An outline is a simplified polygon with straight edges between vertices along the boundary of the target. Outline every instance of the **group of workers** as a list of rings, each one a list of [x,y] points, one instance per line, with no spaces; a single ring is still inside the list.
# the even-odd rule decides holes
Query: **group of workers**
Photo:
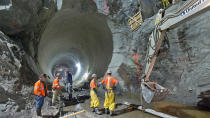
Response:
[[[37,116],[41,116],[41,109],[44,103],[44,99],[47,95],[48,91],[47,93],[47,88],[46,81],[49,76],[46,74],[41,74],[41,76],[40,76],[38,81],[35,83],[34,87],[34,91],[36,103],[36,110]],[[62,77],[61,73],[57,73],[52,85],[52,90],[53,94],[52,101],[52,106],[55,106],[56,101],[58,97],[62,95],[62,88],[59,82],[62,78]],[[65,80],[66,86],[66,90],[69,95],[69,98],[68,98],[71,102],[72,96],[72,82],[73,84],[72,78],[72,74],[68,71],[67,70],[65,78],[66,82]]]
[[[118,80],[117,80],[111,76],[112,73],[109,69],[107,73],[108,76],[99,83],[98,84],[98,79],[96,74],[94,74],[92,75],[92,79],[90,83],[90,91],[91,101],[90,106],[96,114],[102,115],[100,114],[103,114],[99,111],[100,103],[97,92],[99,86],[102,86],[105,90],[105,97],[104,104],[105,114],[108,114],[113,115],[113,111],[115,110],[115,96],[114,91],[118,84]],[[47,95],[47,88],[46,81],[49,76],[46,74],[41,74],[38,81],[35,83],[34,87],[34,91],[36,103],[36,110],[37,116],[41,116],[41,109],[44,103],[44,100]],[[53,96],[52,99],[52,106],[55,106],[56,101],[58,96],[59,96],[62,94],[61,90],[62,88],[59,82],[60,79],[61,81],[62,76],[61,74],[57,74],[53,82],[52,87]],[[66,72],[66,77],[65,75],[66,81],[66,90],[69,94],[69,99],[71,102],[72,98],[72,76],[70,72]]]
[[[91,100],[90,106],[96,114],[101,115],[101,113],[98,108],[100,107],[100,102],[98,98],[97,92],[98,86],[102,85],[105,90],[105,97],[104,104],[105,114],[110,114],[112,117],[113,113],[114,109],[115,111],[115,96],[114,91],[118,84],[118,80],[117,80],[111,76],[112,73],[109,69],[107,73],[109,75],[99,83],[98,83],[97,79],[98,81],[97,75],[95,74],[92,75],[92,79],[90,83],[90,88],[91,88],[90,92]]]

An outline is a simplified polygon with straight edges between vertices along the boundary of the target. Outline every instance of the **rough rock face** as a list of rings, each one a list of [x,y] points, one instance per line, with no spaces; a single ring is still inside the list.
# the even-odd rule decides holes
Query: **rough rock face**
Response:
[[[152,31],[154,27],[154,17],[149,18],[145,20],[141,27],[141,30],[139,30],[135,32],[131,32],[128,23],[129,16],[132,16],[138,12],[139,8],[139,4],[141,3],[140,7],[141,6],[146,5],[145,1],[140,1],[140,2],[133,0],[129,1],[117,0],[119,1],[112,0],[114,1],[109,1],[107,5],[109,6],[109,13],[108,17],[109,17],[108,23],[113,35],[114,48],[113,53],[112,60],[109,66],[109,69],[113,71],[113,76],[117,77],[120,81],[120,90],[116,92],[118,93],[116,94],[120,94],[121,91],[127,92],[131,92],[136,93],[136,91],[139,91],[137,84],[137,69],[135,64],[133,63],[132,58],[132,50],[138,48],[138,50],[141,55],[145,55],[146,51],[146,46],[147,42],[146,41]],[[154,14],[154,10],[153,9],[147,10],[144,9],[146,8],[141,7],[142,11],[142,15],[146,18]],[[154,3],[151,3],[147,5],[150,7],[154,6]],[[103,5],[101,6],[98,2],[97,7],[103,7]],[[144,46],[139,46],[140,44]],[[100,8],[98,9],[102,9],[104,8]]]
[[[34,72],[36,72],[27,64],[33,62],[28,59],[29,56],[23,51],[23,50],[21,46],[19,46],[0,31],[0,83],[0,93],[1,97],[0,101],[0,117],[8,117],[17,112],[19,112],[24,109],[26,109],[24,110],[30,109],[34,106],[34,102],[31,102],[35,99],[31,95],[33,90],[31,85],[36,81],[38,77],[37,76]],[[27,111],[23,111],[24,113]]]
[[[156,72],[160,73],[160,76],[153,74],[153,77],[163,79],[159,82],[172,90],[173,95],[169,97],[169,99],[187,104],[195,105],[197,102],[198,98],[197,98],[200,93],[209,89],[210,82],[209,77],[209,66],[210,68],[209,53],[210,49],[209,46],[210,42],[209,39],[210,35],[209,33],[210,27],[209,18],[210,12],[208,12],[201,14],[197,17],[181,25],[177,29],[171,30],[168,34],[169,46],[170,44],[169,53],[163,58],[159,59],[156,67]]]
[[[17,81],[19,76],[19,72],[18,71],[21,67],[23,65],[19,64],[21,63],[22,55],[20,55],[24,52],[21,52],[19,47],[13,42],[9,41],[8,37],[6,36],[1,32],[0,33],[0,56],[1,54],[0,63],[0,91],[1,97],[0,106],[0,110],[3,111],[7,112],[16,111],[18,110],[18,105],[14,102],[14,98],[15,97],[11,98],[12,94],[16,94],[16,85],[15,85]]]
[[[210,12],[206,12],[186,23],[184,23],[175,29],[171,30],[167,33],[168,40],[166,40],[162,47],[168,47],[161,50],[161,54],[157,61],[150,78],[157,81],[161,85],[165,86],[171,90],[171,95],[168,96],[168,99],[182,103],[192,105],[196,105],[200,92],[208,90],[210,81],[208,80],[209,74],[208,69],[209,71],[209,41],[208,39],[210,36],[208,32],[210,27],[209,20]],[[114,47],[113,56],[112,60],[109,66],[109,69],[113,70],[114,76],[120,79],[121,91],[127,92],[138,93],[137,81],[135,76],[131,76],[132,73],[137,75],[135,64],[131,61],[132,49],[136,49],[139,54],[143,56],[140,60],[140,63],[144,65],[144,60],[146,52],[146,49],[149,37],[154,28],[155,16],[145,19],[140,29],[135,32],[131,32],[127,23],[128,16],[124,15],[120,9],[127,9],[127,11],[135,11],[130,5],[135,2],[130,0],[131,4],[125,4],[129,1],[112,1],[110,6],[119,5],[114,13],[110,7],[112,14],[108,17],[112,20],[109,20],[108,22],[113,34]],[[174,10],[181,6],[183,2],[175,5],[168,9],[166,13]],[[124,22],[123,24],[119,24],[119,22]],[[116,2],[120,2],[120,4],[116,4]],[[125,17],[118,17],[123,16]]]
[[[52,17],[56,10],[55,4],[52,0],[50,5],[44,4],[39,0],[12,0],[12,6],[8,9],[1,9],[0,12],[0,52],[1,56],[0,61],[0,94],[2,95],[2,99],[0,105],[0,111],[7,112],[14,112],[19,111],[22,109],[29,108],[30,104],[25,105],[29,101],[35,99],[31,99],[32,86],[37,79],[38,79],[37,74],[39,72],[36,66],[35,60],[36,54],[36,46],[40,38],[41,34],[45,27],[48,20]],[[27,51],[27,53],[24,52]]]
[[[38,43],[42,33],[46,25],[48,20],[53,16],[56,10],[56,6],[54,2],[53,1],[43,2],[42,4],[41,0],[13,0],[12,2],[12,6],[8,9],[0,10],[0,30],[4,32],[6,35],[10,36],[13,40],[21,42],[24,48],[27,52],[27,53],[33,57],[36,57],[37,50],[36,46]]]
[[[129,17],[135,15],[140,9],[142,12],[141,11],[143,18],[144,19],[148,18],[154,15],[158,10],[159,2],[158,2],[151,0],[126,0],[128,1],[122,0],[108,0],[107,6],[109,7],[109,17],[113,19],[115,23],[126,24],[127,26],[127,22],[129,18]],[[98,7],[103,7],[105,6],[100,6],[99,2],[98,5],[97,3]],[[104,8],[100,8],[98,9],[102,9]]]

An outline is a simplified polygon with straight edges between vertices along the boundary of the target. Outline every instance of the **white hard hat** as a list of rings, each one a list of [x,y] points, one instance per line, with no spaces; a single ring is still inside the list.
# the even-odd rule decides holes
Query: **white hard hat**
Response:
[[[96,78],[98,76],[96,74],[92,74],[92,78]]]
[[[107,73],[110,74],[112,73],[111,70],[108,70]]]

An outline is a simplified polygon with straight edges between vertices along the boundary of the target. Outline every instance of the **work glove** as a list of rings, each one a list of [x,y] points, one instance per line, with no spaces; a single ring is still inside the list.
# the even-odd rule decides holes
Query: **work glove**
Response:
[[[98,87],[103,87],[101,88],[105,89],[105,85],[101,83],[98,83]]]
[[[98,87],[102,86],[102,83],[100,81],[98,84]]]
[[[106,88],[105,85],[102,85],[102,88],[105,89]]]
[[[53,91],[57,90],[55,89],[57,88],[52,88]]]
[[[97,94],[97,90],[94,88],[93,87],[93,91]]]
[[[116,83],[113,88],[113,90],[116,90],[119,85],[119,83]]]

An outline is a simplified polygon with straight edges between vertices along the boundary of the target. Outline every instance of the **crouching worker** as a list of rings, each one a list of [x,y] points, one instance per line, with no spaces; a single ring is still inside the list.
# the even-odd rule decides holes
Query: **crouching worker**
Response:
[[[97,75],[95,74],[92,75],[92,81],[91,79],[90,86],[91,90],[90,91],[91,100],[91,104],[90,107],[94,110],[92,111],[99,115],[101,115],[101,112],[97,109],[100,107],[100,103],[98,98],[97,95],[98,82],[97,81]]]
[[[59,74],[57,74],[52,86],[53,95],[52,100],[52,106],[55,106],[55,103],[58,96],[60,97],[62,94],[61,90],[62,88],[59,83],[59,81],[61,78],[61,74],[57,73]]]
[[[115,111],[115,97],[114,90],[116,87],[118,83],[118,79],[117,81],[116,79],[111,77],[112,72],[109,70],[108,70],[107,74],[109,75],[103,80],[102,80],[101,84],[105,86],[104,88],[106,89],[105,92],[105,99],[104,104],[105,112],[107,115],[109,110],[109,113],[112,117],[113,113],[114,109]]]
[[[41,116],[41,109],[44,103],[44,99],[47,95],[47,87],[45,83],[47,76],[46,74],[42,74],[39,79],[41,79],[37,81],[34,86],[34,93],[36,96],[35,95],[36,104],[36,108],[37,116]]]

